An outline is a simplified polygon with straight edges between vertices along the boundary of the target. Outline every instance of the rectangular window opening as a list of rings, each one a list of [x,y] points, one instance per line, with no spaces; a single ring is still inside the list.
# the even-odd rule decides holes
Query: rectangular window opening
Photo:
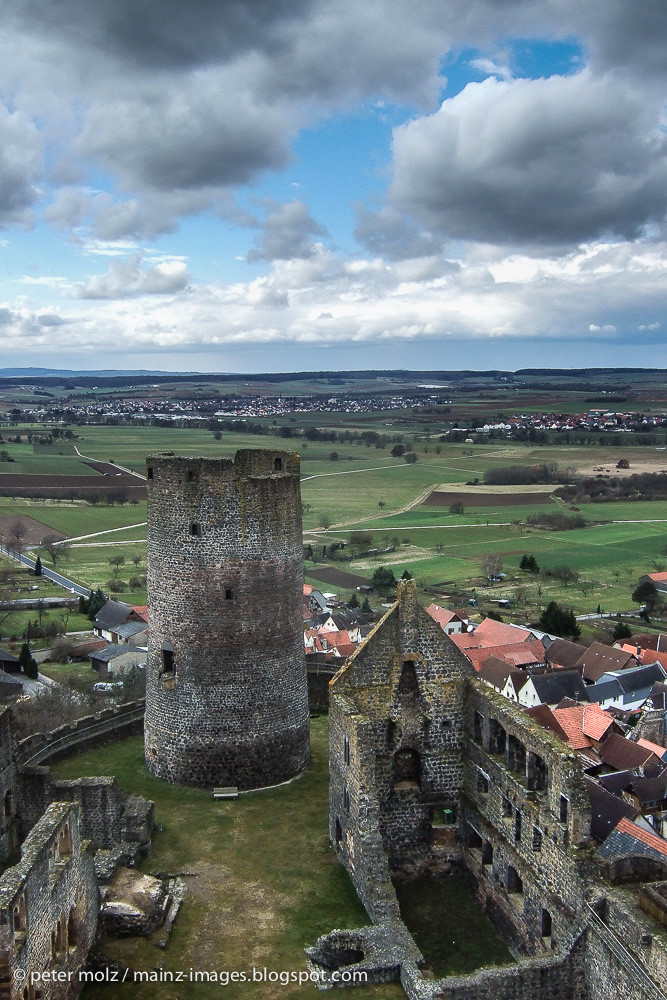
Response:
[[[192,522],[190,525],[190,536],[201,537],[201,524]]]
[[[153,480],[154,476],[154,471],[152,467],[148,467],[147,470],[147,479],[149,480]]]
[[[232,600],[234,597],[234,593],[233,589],[229,588],[225,588],[225,599],[228,600]]]
[[[274,470],[277,471],[282,471],[282,458],[278,457],[274,457]]]

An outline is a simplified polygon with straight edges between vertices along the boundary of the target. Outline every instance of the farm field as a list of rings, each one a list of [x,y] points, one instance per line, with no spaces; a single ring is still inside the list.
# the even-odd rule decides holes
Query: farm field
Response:
[[[508,487],[469,485],[491,467],[555,463],[561,468],[614,468],[620,454],[630,462],[630,471],[666,468],[667,452],[657,448],[539,447],[501,440],[473,446],[438,442],[433,422],[399,427],[396,410],[346,418],[344,414],[309,414],[279,421],[294,426],[376,427],[382,433],[407,435],[407,446],[418,455],[415,465],[390,455],[391,445],[380,448],[359,441],[334,443],[223,431],[219,441],[205,428],[77,426],[75,444],[92,466],[82,464],[63,441],[64,456],[54,453],[62,444],[50,446],[6,443],[7,450],[16,449],[17,462],[3,465],[16,473],[20,451],[26,462],[48,462],[54,474],[59,462],[96,476],[95,462],[114,462],[143,472],[147,454],[160,451],[231,457],[239,447],[297,448],[301,453],[305,540],[319,546],[339,540],[349,543],[357,532],[371,533],[375,548],[401,543],[397,551],[365,560],[329,562],[334,572],[318,579],[324,564],[306,565],[307,579],[344,595],[354,583],[337,575],[343,572],[364,581],[384,562],[398,575],[407,568],[427,590],[425,601],[470,589],[491,601],[518,598],[517,614],[531,615],[550,599],[560,600],[581,614],[603,609],[632,610],[630,595],[639,575],[667,557],[667,501],[583,503],[578,515],[600,523],[570,531],[548,531],[522,523],[537,513],[568,512],[565,504],[549,498],[555,486]],[[24,514],[45,526],[43,535],[55,530],[74,538],[94,534],[68,547],[55,568],[85,585],[105,588],[115,575],[127,585],[117,596],[132,603],[146,603],[145,589],[129,586],[129,578],[145,576],[145,503],[123,506],[0,498],[0,519]],[[551,577],[529,578],[517,570],[522,554],[534,554],[543,570],[566,565],[581,576],[566,587]],[[502,560],[506,578],[501,585],[486,587],[481,563],[489,555]],[[434,491],[446,494],[439,506],[428,500]],[[463,514],[450,514],[449,506],[457,501],[463,504]],[[114,571],[108,559],[123,556],[125,563]],[[53,564],[41,553],[46,566]]]

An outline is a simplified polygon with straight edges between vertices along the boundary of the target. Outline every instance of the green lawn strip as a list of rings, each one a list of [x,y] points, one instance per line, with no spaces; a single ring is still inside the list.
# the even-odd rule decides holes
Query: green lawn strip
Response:
[[[94,671],[91,667],[90,662],[87,660],[82,662],[60,663],[42,663],[39,668],[40,674],[44,675],[57,681],[64,684],[71,680],[77,680],[88,681],[92,683],[99,679],[99,674]]]
[[[58,775],[69,778],[87,774],[114,774],[125,789],[154,799],[157,819],[164,829],[154,837],[152,855],[140,865],[143,871],[196,872],[198,877],[185,878],[189,889],[167,951],[162,953],[144,939],[125,939],[109,944],[108,951],[138,969],[151,969],[159,964],[170,970],[250,970],[253,966],[278,971],[304,969],[303,947],[334,927],[359,927],[369,922],[342,867],[328,844],[328,779],[327,718],[312,720],[313,763],[305,776],[282,788],[242,796],[234,802],[215,802],[208,792],[171,786],[152,777],[145,768],[140,737],[83,753],[55,765]],[[198,1000],[218,995],[219,986],[187,982],[185,991],[167,982],[115,985],[114,996],[152,1000],[168,1000],[181,995]],[[314,998],[315,985],[249,984],[233,984],[234,998]],[[364,988],[364,995],[378,1000],[404,996],[399,985]],[[87,988],[82,996],[90,1000],[109,996],[103,988]],[[342,995],[360,995],[351,989]]]
[[[454,874],[447,877],[426,876],[407,882],[398,883],[396,887],[402,916],[424,956],[427,965],[437,978],[452,975],[464,975],[486,966],[513,964],[514,960],[479,905],[473,890],[462,875]]]
[[[146,541],[138,540],[131,545],[117,544],[68,548],[55,564],[57,572],[92,589],[100,587],[113,596],[113,590],[107,585],[116,578],[126,584],[126,590],[117,592],[119,599],[127,602],[127,595],[131,593],[145,593],[145,587],[134,588],[130,591],[129,580],[135,577],[143,579],[146,573]],[[121,556],[126,561],[116,568],[108,560]],[[140,556],[140,561],[136,567],[132,561],[132,556]],[[43,560],[44,565],[52,568],[51,560]],[[143,601],[129,601],[129,603],[146,603]],[[104,537],[112,539],[113,535]]]
[[[67,615],[64,608],[46,609],[43,614],[41,624],[44,628],[50,623],[54,623],[64,628],[69,632],[90,630],[91,624],[87,617],[76,612]],[[0,628],[0,633],[4,636],[13,637],[19,642],[29,622],[37,622],[39,618],[37,610],[21,610],[10,614]],[[32,648],[43,648],[51,644],[52,639],[36,640],[31,640]]]
[[[146,503],[126,504],[122,506],[92,505],[83,501],[47,500],[31,500],[15,498],[0,498],[0,515],[25,515],[41,522],[48,528],[60,531],[69,536],[73,536],[146,522]]]

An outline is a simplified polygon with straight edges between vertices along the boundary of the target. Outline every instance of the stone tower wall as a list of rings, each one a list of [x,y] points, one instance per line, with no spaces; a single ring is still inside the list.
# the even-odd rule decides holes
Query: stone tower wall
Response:
[[[280,451],[250,450],[238,452],[233,460],[157,456],[148,458],[148,579],[150,639],[147,672],[145,739],[147,765],[155,774],[173,782],[207,787],[230,785],[245,789],[280,783],[304,771],[309,759],[309,723],[307,686],[302,631],[302,555],[299,455]]]

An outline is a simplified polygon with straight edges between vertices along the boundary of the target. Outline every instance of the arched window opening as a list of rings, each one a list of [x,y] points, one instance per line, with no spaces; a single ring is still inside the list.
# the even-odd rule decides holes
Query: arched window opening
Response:
[[[67,925],[67,941],[68,949],[72,950],[76,948],[78,943],[78,924],[76,910],[73,906],[72,908],[70,908]]]
[[[343,837],[343,833],[341,824],[339,819],[336,817],[335,826],[335,831],[336,843],[339,844],[342,842]]]
[[[394,755],[393,766],[394,787],[402,786],[405,787],[421,787],[421,759],[418,751],[414,749],[406,748],[398,750]]]
[[[58,854],[60,858],[65,858],[70,856],[73,850],[71,833],[69,825],[67,823],[60,831],[58,841]]]
[[[510,894],[523,894],[523,882],[519,874],[515,868],[510,865],[507,870],[507,892]]]
[[[551,938],[552,934],[552,918],[550,912],[546,909],[542,909],[541,932],[541,936],[544,938]]]

